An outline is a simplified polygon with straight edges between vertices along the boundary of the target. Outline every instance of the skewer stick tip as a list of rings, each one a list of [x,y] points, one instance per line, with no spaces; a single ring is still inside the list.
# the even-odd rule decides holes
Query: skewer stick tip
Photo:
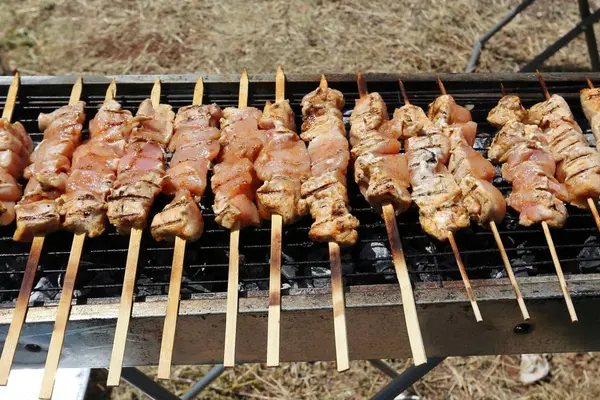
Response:
[[[116,97],[117,88],[115,79],[113,79],[109,85],[107,89],[105,97],[105,101],[114,100]]]
[[[368,95],[368,91],[367,84],[362,73],[363,72],[358,72],[357,75],[357,84],[359,93],[359,97],[362,98]]]
[[[336,353],[336,361],[338,373],[349,369],[349,356],[345,310],[345,301],[342,277],[340,246],[335,242],[329,242],[329,251],[331,275],[333,309],[334,317],[334,330]]]
[[[319,85],[321,89],[326,89],[328,87],[328,83],[325,74],[322,74],[320,82],[320,85]]]
[[[536,75],[542,89],[544,96],[546,100],[550,99],[550,95],[545,81],[540,71],[538,70],[536,70]]]
[[[590,78],[588,77],[586,77],[586,80],[588,85],[590,89],[594,89],[594,85]]]
[[[506,91],[504,86],[503,83],[500,83],[500,90],[503,97],[506,96]]]
[[[400,78],[399,80],[399,85],[402,97],[405,105],[409,105],[410,103],[410,102],[407,95],[403,81]]]
[[[15,106],[18,92],[20,85],[20,77],[18,71],[14,76],[9,89],[6,100],[4,109],[2,113],[2,118],[11,121]]]
[[[437,83],[441,93],[443,94],[441,95],[447,95],[447,92],[445,87],[443,83],[439,77],[437,77]]]
[[[472,288],[470,281],[466,272],[466,270],[452,231],[448,231],[447,236],[452,248],[458,268],[462,278],[467,294],[468,299],[471,304],[477,323],[483,321],[482,316],[475,297]]]
[[[157,78],[155,82],[152,89],[151,94],[151,98],[152,106],[155,108],[159,106],[160,102],[161,88],[162,84],[160,78]]]
[[[240,108],[247,107],[248,97],[248,88],[249,84],[246,69],[243,69],[240,79],[239,95],[238,106]]]
[[[193,105],[200,105],[202,104],[204,88],[203,81],[202,77],[200,76],[197,81],[194,89],[193,98]]]
[[[279,65],[276,75],[276,91],[275,95],[276,101],[277,102],[283,101],[285,98],[285,75],[283,69],[281,65]]]
[[[272,367],[279,366],[280,362],[279,353],[280,355],[280,326],[281,304],[281,258],[282,236],[282,229],[283,221],[281,215],[272,215],[271,222],[271,242],[270,265],[269,301],[268,316],[267,355],[267,366]]]
[[[77,103],[80,100],[83,86],[83,81],[81,76],[79,76],[74,83],[73,87],[72,88],[70,97],[69,101],[69,105],[73,105]]]

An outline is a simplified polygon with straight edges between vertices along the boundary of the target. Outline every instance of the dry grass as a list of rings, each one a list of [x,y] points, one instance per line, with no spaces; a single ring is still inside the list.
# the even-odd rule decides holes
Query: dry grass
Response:
[[[354,72],[358,70],[374,72],[460,72],[465,68],[473,42],[520,0],[477,1],[473,0],[400,1],[323,1],[319,0],[246,2],[221,0],[164,2],[157,0],[115,0],[108,2],[97,0],[3,0],[0,9],[0,52],[25,74],[59,74],[82,73],[113,74],[156,73],[235,73],[246,67],[251,73],[271,73],[280,62],[288,72]],[[414,391],[428,399],[568,399],[600,397],[600,362],[593,354],[553,356],[551,375],[545,382],[523,387],[517,380],[518,358],[509,356],[458,358],[449,359],[414,387]],[[352,399],[368,397],[387,383],[388,379],[366,362],[353,362],[351,372],[338,374],[333,363],[307,363],[287,364],[278,369],[268,369],[260,365],[244,365],[226,373],[200,398],[257,398]],[[577,1],[537,1],[487,45],[480,60],[479,71],[515,71],[574,25],[578,18]],[[545,67],[560,70],[589,69],[585,40],[581,37],[552,58]],[[208,370],[210,366],[178,367],[168,387],[180,394]],[[114,399],[141,399],[139,392],[124,384],[109,395]],[[407,367],[408,361],[392,361],[399,370]],[[99,393],[103,391],[104,379],[98,379]],[[155,374],[155,369],[149,368],[148,373]]]
[[[158,0],[69,1],[65,0],[4,0],[0,12],[0,45],[8,50],[8,57],[26,74],[106,73],[117,74],[146,73],[231,73],[246,68],[253,73],[272,72],[277,64],[283,63],[289,72],[354,72],[358,70],[375,72],[462,71],[466,65],[474,41],[519,1],[438,0],[434,1],[407,0],[399,2],[372,0],[368,2],[307,0],[303,1],[261,1],[253,3],[223,0],[162,2]],[[546,1],[537,2],[489,43],[482,57],[479,71],[515,71],[578,21],[577,1]],[[567,70],[588,68],[585,41],[581,37],[552,58],[548,66]]]

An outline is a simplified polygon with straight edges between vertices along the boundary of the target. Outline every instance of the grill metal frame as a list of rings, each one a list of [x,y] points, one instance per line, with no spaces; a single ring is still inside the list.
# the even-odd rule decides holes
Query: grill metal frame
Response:
[[[506,236],[526,238],[528,250],[538,258],[531,263],[538,270],[539,276],[517,279],[533,320],[524,326],[508,279],[479,279],[504,268],[490,232],[478,229],[456,235],[485,321],[476,325],[457,270],[444,266],[453,254],[447,245],[434,245],[434,254],[406,253],[412,280],[420,281],[425,272],[414,269],[414,264],[424,258],[435,281],[414,283],[417,309],[428,354],[443,356],[600,350],[600,320],[595,311],[600,303],[600,274],[577,274],[575,253],[587,246],[581,239],[597,232],[591,214],[571,208],[567,229],[552,231],[563,265],[580,320],[576,326],[570,323],[540,227],[524,229],[499,225],[510,258],[517,256],[520,250],[506,242]],[[221,360],[224,334],[227,232],[207,222],[207,234],[196,244],[189,244],[185,268],[202,272],[191,284],[208,285],[213,293],[186,294],[181,302],[173,364],[215,363]],[[350,355],[353,360],[410,356],[398,286],[393,284],[395,276],[389,258],[389,272],[346,271],[346,300]],[[74,301],[60,366],[107,367],[116,319],[121,284],[79,283],[79,288],[90,293]],[[299,288],[284,291],[282,300],[281,361],[335,360],[330,288]],[[134,307],[124,364],[130,366],[157,364],[173,246],[155,244],[147,233],[143,242],[140,269],[164,275],[164,279],[142,284],[138,275],[138,286],[160,287],[162,294],[137,297]],[[190,103],[198,75],[85,76],[83,94],[92,118],[112,78],[117,80],[117,101],[125,98],[124,107],[132,110],[147,96],[156,77],[163,81],[163,101],[178,107]],[[500,99],[499,82],[503,82],[508,92],[518,93],[527,105],[544,99],[534,74],[440,74],[449,92],[460,104],[473,103],[476,122],[482,122],[482,115]],[[265,290],[249,290],[241,293],[237,352],[239,361],[265,361],[268,294]],[[56,310],[55,301],[47,301],[30,309],[14,362],[15,367],[43,366]],[[74,77],[23,77],[15,119],[66,104]],[[370,91],[381,91],[391,110],[402,103],[396,80],[402,78],[412,103],[423,106],[439,94],[434,75],[367,74]],[[83,269],[87,275],[123,273],[127,239],[111,232],[84,249]],[[565,95],[584,130],[586,126],[575,90],[585,87],[585,76],[600,82],[600,74],[544,73],[550,92]],[[239,75],[204,75],[206,102],[214,101],[221,106],[236,104]],[[67,233],[52,234],[41,260],[43,275],[61,274],[65,269],[71,235]],[[383,222],[353,190],[354,210],[363,225],[359,233],[363,244],[373,241],[386,242]],[[432,241],[415,226],[415,210],[397,218],[404,246],[419,248]],[[250,105],[261,106],[274,96],[274,75],[250,75]],[[302,95],[317,87],[320,76],[287,74],[287,89],[296,112]],[[0,263],[11,261],[25,265],[29,244],[12,244],[5,231],[0,229]],[[241,251],[268,254],[269,240],[251,240],[254,233],[269,238],[269,223],[241,235]],[[299,267],[328,266],[325,244],[306,244],[287,241],[284,235],[284,251],[311,252],[323,246],[325,257],[295,262]],[[342,89],[350,109],[358,95],[353,74],[327,74],[331,87]],[[256,256],[240,267],[264,271],[240,278],[246,284],[266,285],[268,278],[268,259],[256,261]],[[12,314],[12,304],[0,304],[0,340],[6,335]],[[0,270],[0,287],[7,278],[19,283],[23,271]],[[306,236],[310,218],[298,225],[283,229]],[[0,94],[6,94],[11,77],[0,77]],[[25,350],[25,344],[38,344],[43,351],[34,354]],[[492,266],[477,262],[493,253],[497,259]],[[18,287],[0,292],[8,300],[17,294]],[[113,290],[113,297],[97,298],[95,292]],[[96,259],[113,254],[118,255],[104,265]],[[507,194],[511,186],[499,181],[497,186]],[[203,266],[204,256],[209,260],[218,258],[222,261]],[[493,135],[496,130],[484,126],[483,135]],[[209,266],[218,272],[205,278]],[[359,253],[346,252],[351,259]],[[472,238],[478,246],[468,246]]]

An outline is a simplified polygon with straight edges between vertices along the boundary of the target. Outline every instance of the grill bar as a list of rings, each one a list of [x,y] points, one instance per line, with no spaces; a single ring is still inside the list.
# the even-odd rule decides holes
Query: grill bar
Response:
[[[379,333],[366,329],[373,337],[361,338],[357,330],[365,327],[356,315],[380,326],[388,312],[395,311],[394,318],[403,318],[396,295],[395,275],[384,222],[371,210],[349,178],[349,192],[353,213],[360,219],[359,241],[355,247],[342,252],[342,274],[347,291],[349,345],[352,358],[360,358],[353,347],[367,345]],[[64,360],[67,364],[87,357],[81,352],[92,344],[69,341],[78,329],[99,329],[112,344],[115,302],[121,294],[128,240],[110,229],[102,237],[85,241],[75,289],[75,305],[65,341],[65,349],[72,345],[78,350]],[[531,314],[533,326],[546,317],[537,313],[555,312],[556,320],[543,325],[558,331],[568,345],[554,346],[553,350],[597,347],[595,341],[568,325],[566,311],[551,308],[562,306],[553,264],[541,227],[524,228],[518,225],[516,213],[509,212],[505,221],[497,226]],[[189,245],[185,254],[182,286],[182,320],[192,323],[177,333],[173,363],[189,362],[189,355],[180,353],[184,341],[194,341],[191,332],[204,324],[202,317],[221,319],[222,315],[217,304],[223,300],[227,287],[228,233],[214,222],[212,194],[208,188],[202,205],[206,231],[200,241]],[[285,355],[291,329],[308,334],[291,323],[308,323],[295,313],[317,316],[325,309],[322,320],[331,322],[330,300],[323,300],[315,311],[309,305],[313,296],[329,299],[328,246],[308,241],[309,218],[284,229],[282,241],[283,301],[281,335],[282,349],[281,360],[312,359],[297,349]],[[417,210],[413,207],[397,219],[410,277],[414,284],[419,317],[428,320],[445,310],[452,314],[468,315],[468,305],[450,245],[432,240],[420,230]],[[520,319],[514,294],[504,274],[504,265],[491,231],[473,227],[455,234],[456,240],[487,325],[510,332],[511,326]],[[579,327],[587,324],[589,304],[595,304],[598,267],[600,262],[596,227],[591,213],[569,207],[570,216],[566,228],[551,232],[581,321]],[[262,329],[263,314],[269,277],[270,228],[265,225],[240,232],[240,287],[239,354],[255,354],[244,359],[260,359],[257,345],[248,344],[244,332],[255,339],[261,337],[252,328]],[[440,76],[459,104],[472,105],[473,118],[479,125],[475,149],[485,154],[496,131],[484,119],[500,97],[500,82],[511,93],[519,93],[526,107],[544,99],[534,74],[505,74],[445,75]],[[155,242],[146,231],[142,238],[131,334],[149,339],[142,330],[155,322],[162,332],[164,297],[168,292],[173,246]],[[30,329],[48,329],[65,272],[72,234],[59,232],[48,236],[41,256],[28,323],[38,318],[39,324],[26,324],[22,344],[32,339],[25,332]],[[75,77],[23,77],[13,119],[22,121],[36,142],[42,139],[37,127],[37,114],[49,112],[66,103]],[[12,226],[0,230],[0,338],[4,335],[24,272],[30,245],[11,241]],[[83,100],[88,103],[89,118],[102,102],[108,85],[114,77],[120,89],[116,99],[135,114],[138,105],[148,94],[157,76],[84,76]],[[381,93],[391,112],[403,103],[397,83],[399,77],[403,80],[413,104],[424,107],[439,94],[434,75],[410,76],[379,74],[366,76],[370,90]],[[550,91],[565,96],[583,130],[589,128],[579,104],[578,91],[586,85],[585,74],[544,74]],[[239,75],[204,77],[204,103],[216,102],[222,107],[237,105]],[[175,109],[191,103],[196,75],[163,76],[161,101],[171,104]],[[299,117],[301,96],[317,87],[320,76],[287,74],[286,96]],[[249,105],[261,108],[275,93],[274,76],[250,76]],[[346,97],[345,117],[349,116],[358,95],[354,75],[327,75],[330,86],[342,91]],[[454,354],[450,350],[432,343],[442,326],[430,321],[422,326],[426,349],[438,349],[441,354]],[[478,347],[465,345],[464,354],[495,353],[491,344]],[[151,357],[142,362],[139,354],[127,354],[124,360],[125,366],[151,363]],[[373,288],[385,288],[382,303],[369,303],[368,297]],[[11,78],[0,77],[0,105],[4,101]],[[193,363],[222,359],[222,341],[219,354],[208,357],[201,351]],[[470,336],[480,334],[480,328],[458,318]],[[493,183],[506,194],[510,193],[510,186],[498,176]],[[22,366],[30,355],[20,349],[14,362]],[[390,335],[401,337],[404,324],[399,319]],[[390,343],[388,356],[407,350]],[[534,348],[515,343],[497,350]],[[150,314],[148,322],[138,321],[142,308]],[[321,333],[333,343],[329,324],[325,333],[325,321]],[[163,208],[167,199],[158,198],[154,212]],[[503,309],[513,310],[500,319],[493,313]],[[215,332],[215,342],[223,339],[223,331]],[[244,308],[246,302],[257,302],[255,308]],[[594,80],[600,80],[600,74],[588,74]],[[145,352],[138,345],[131,352]],[[200,301],[205,308],[195,308]],[[151,339],[160,343],[160,336]]]

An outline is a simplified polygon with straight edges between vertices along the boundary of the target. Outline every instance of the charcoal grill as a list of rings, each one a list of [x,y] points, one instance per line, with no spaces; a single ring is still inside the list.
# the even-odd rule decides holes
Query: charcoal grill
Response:
[[[569,207],[569,219],[565,228],[552,232],[580,322],[571,324],[541,227],[519,227],[515,212],[509,212],[505,221],[498,226],[532,319],[524,323],[491,232],[474,226],[455,235],[483,315],[483,323],[475,322],[450,246],[431,239],[421,231],[415,206],[397,219],[412,280],[425,347],[430,356],[600,351],[600,266],[599,233],[589,212]],[[350,182],[349,190],[353,212],[361,222],[358,245],[342,252],[350,356],[353,360],[410,357],[410,352],[399,290],[391,260],[385,225]],[[307,218],[283,230],[283,289],[281,327],[281,361],[335,360],[335,352],[327,244],[310,242],[307,236],[311,220]],[[202,199],[206,230],[200,241],[188,244],[173,364],[217,363],[223,360],[229,233],[214,222],[211,192]],[[107,367],[112,346],[127,250],[128,239],[110,229],[101,237],[86,241],[76,285],[75,298],[60,363],[61,367]],[[158,361],[173,250],[170,244],[156,243],[146,231],[142,241],[133,312],[124,361],[125,366],[155,365]],[[270,229],[268,225],[242,230],[240,241],[240,299],[237,340],[237,360],[241,362],[264,362],[266,357]],[[56,313],[57,298],[70,250],[72,234],[59,232],[47,237],[36,280],[37,284],[14,361],[13,367],[43,367]],[[486,123],[486,115],[499,99],[501,81],[508,92],[520,95],[526,107],[544,99],[534,74],[460,74],[439,76],[460,105],[472,105],[473,118],[479,125],[476,149],[485,153],[497,129]],[[42,139],[36,122],[39,112],[50,112],[67,103],[74,77],[23,77],[13,120],[21,121],[36,142]],[[6,335],[31,245],[11,241],[14,226],[0,228],[0,340]],[[133,112],[149,93],[156,76],[86,76],[82,99],[86,101],[88,119],[94,115],[112,78],[118,80],[117,100]],[[391,112],[403,104],[396,80],[402,77],[411,102],[425,108],[439,93],[434,75],[409,76],[374,74],[366,76],[370,91],[380,91]],[[578,100],[578,91],[585,86],[585,74],[543,74],[551,92],[565,96],[582,128],[589,129]],[[237,105],[239,75],[205,76],[205,103],[214,102],[223,107]],[[190,104],[197,76],[187,75],[162,75],[162,101],[176,108]],[[318,86],[320,76],[287,74],[286,94],[299,117],[301,97]],[[273,75],[250,75],[249,105],[261,108],[275,96]],[[346,97],[345,116],[349,115],[358,96],[355,75],[327,75],[331,87],[341,90]],[[12,78],[0,77],[0,95],[5,96]],[[511,187],[498,176],[494,182],[506,195]],[[160,197],[155,208],[160,210],[167,200]],[[593,81],[600,81],[600,74],[590,74]]]

